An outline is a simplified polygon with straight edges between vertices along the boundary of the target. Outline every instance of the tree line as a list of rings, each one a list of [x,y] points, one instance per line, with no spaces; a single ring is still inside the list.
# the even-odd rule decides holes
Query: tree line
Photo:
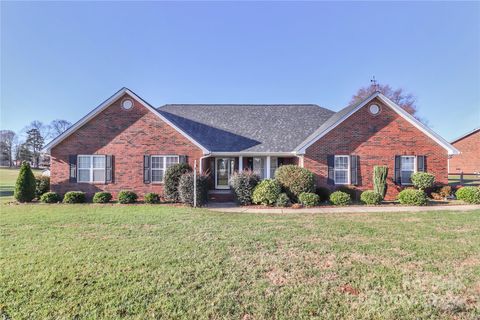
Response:
[[[44,167],[48,167],[49,163],[48,155],[40,153],[46,142],[58,136],[71,126],[71,122],[60,119],[56,119],[49,124],[45,124],[38,120],[33,121],[21,131],[17,133],[11,130],[0,130],[0,165],[10,167],[19,166],[23,160],[32,164],[34,168]]]

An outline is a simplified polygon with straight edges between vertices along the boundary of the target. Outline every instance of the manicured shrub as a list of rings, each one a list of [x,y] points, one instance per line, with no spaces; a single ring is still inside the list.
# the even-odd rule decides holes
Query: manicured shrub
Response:
[[[178,190],[179,192],[180,201],[191,206],[195,205],[194,204],[194,176],[193,172],[189,172],[182,175],[179,182],[179,186]],[[197,174],[196,192],[197,196],[197,206],[202,206],[207,202],[208,190],[208,175],[202,174]]]
[[[435,181],[435,177],[431,174],[426,172],[416,172],[411,176],[412,184],[417,188],[421,190],[425,190],[425,189],[433,187]]]
[[[256,186],[260,180],[259,176],[250,170],[247,170],[239,172],[235,172],[231,177],[230,185],[234,193],[235,198],[238,203],[242,205],[248,205],[252,203],[252,198],[253,192]]]
[[[111,193],[107,192],[98,192],[94,194],[93,201],[95,203],[108,203],[112,200],[112,196]]]
[[[138,198],[138,196],[135,192],[124,190],[123,190],[118,193],[118,202],[121,204],[131,204],[136,202]]]
[[[285,193],[280,193],[280,194],[277,199],[275,205],[278,207],[286,207],[290,205],[291,203],[289,198],[287,194]]]
[[[167,169],[165,173],[164,188],[164,192],[165,198],[169,200],[169,201],[178,202],[180,201],[179,193],[178,189],[181,176],[186,173],[192,171],[191,167],[185,163],[181,163],[173,165]]]
[[[419,206],[428,204],[427,203],[427,197],[424,191],[423,190],[407,189],[403,189],[398,195],[398,199],[401,204],[414,205]]]
[[[380,204],[382,200],[382,196],[376,192],[372,190],[367,190],[363,192],[362,193],[360,199],[362,202],[368,205],[376,205]]]
[[[65,194],[63,199],[63,203],[73,204],[78,203],[84,203],[86,200],[86,196],[84,192],[78,191],[70,191]]]
[[[349,186],[340,186],[336,188],[336,191],[340,191],[348,194],[349,195],[351,200],[353,201],[357,201],[359,197],[359,192],[355,187]]]
[[[385,196],[387,188],[387,184],[388,168],[387,166],[374,166],[373,180],[374,184],[374,192],[380,195],[383,199]]]
[[[36,185],[35,195],[37,199],[40,199],[41,195],[42,195],[50,190],[50,178],[49,176],[45,176],[39,175],[35,177]]]
[[[330,196],[330,200],[334,205],[341,206],[349,205],[351,202],[351,197],[348,193],[340,191],[334,191]]]
[[[319,204],[320,200],[320,197],[316,194],[314,193],[304,192],[299,195],[299,202],[303,205],[309,207],[315,206]]]
[[[317,187],[315,191],[315,193],[319,196],[320,200],[320,202],[323,202],[328,201],[331,193],[330,189],[329,189],[325,187]]]
[[[292,201],[297,201],[299,195],[303,192],[315,192],[314,183],[314,174],[308,170],[295,165],[283,165],[278,168],[275,173],[275,178]]]
[[[62,199],[60,195],[59,195],[55,192],[46,192],[40,196],[40,201],[44,203],[57,203],[61,201]]]
[[[480,204],[480,187],[467,186],[461,188],[456,191],[456,198],[464,201],[471,204]]]
[[[21,166],[16,182],[14,193],[14,197],[17,201],[22,202],[31,202],[35,197],[36,185],[36,181],[28,162],[24,161]]]
[[[252,199],[254,203],[259,204],[267,205],[271,205],[275,204],[281,192],[281,188],[279,183],[274,179],[265,179],[258,184],[254,190]]]
[[[154,193],[148,193],[144,195],[144,199],[145,203],[150,204],[156,204],[160,203],[160,196],[158,194]]]

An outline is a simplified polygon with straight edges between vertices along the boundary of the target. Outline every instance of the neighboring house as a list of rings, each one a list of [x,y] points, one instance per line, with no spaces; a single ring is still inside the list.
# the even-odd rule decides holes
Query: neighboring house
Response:
[[[148,192],[162,193],[165,170],[174,163],[187,162],[192,166],[197,161],[199,170],[210,173],[212,190],[228,189],[230,176],[235,170],[253,169],[263,178],[273,178],[276,168],[285,164],[299,164],[315,173],[317,185],[333,189],[346,185],[364,190],[373,188],[372,176],[374,165],[385,165],[389,167],[387,199],[393,199],[402,187],[410,185],[410,175],[417,171],[427,171],[433,173],[439,182],[447,183],[447,163],[449,155],[459,153],[453,146],[380,93],[375,93],[363,101],[336,112],[312,104],[300,105],[196,105],[172,104],[154,108],[130,90],[124,87],[47,145],[45,149],[51,153],[51,190],[62,193],[71,190],[81,190],[91,194],[102,189],[115,194],[122,189],[134,190],[141,197]]]
[[[454,156],[449,159],[449,173],[462,173],[460,172],[471,174],[476,173],[480,173],[480,128],[476,128],[451,142],[452,145],[460,151],[460,154]]]

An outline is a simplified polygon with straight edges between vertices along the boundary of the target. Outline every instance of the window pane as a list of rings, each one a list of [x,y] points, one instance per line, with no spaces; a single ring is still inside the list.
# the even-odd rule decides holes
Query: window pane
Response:
[[[401,174],[401,183],[404,184],[411,184],[411,176],[413,173],[413,171],[403,171],[402,169]]]
[[[152,168],[152,182],[162,182],[163,180],[163,170],[157,170],[159,169],[153,170]]]
[[[79,169],[78,172],[78,181],[81,182],[89,182],[90,180],[90,170],[88,169]]]
[[[346,156],[336,156],[335,159],[335,169],[348,169],[348,157]]]
[[[105,157],[103,156],[94,156],[93,159],[93,168],[105,168]]]
[[[91,164],[90,162],[91,158],[90,156],[79,156],[78,159],[78,166],[80,169],[85,168],[90,168]]]
[[[414,169],[414,157],[412,156],[402,156],[401,161],[401,169],[404,170],[413,171]]]
[[[335,183],[338,184],[347,184],[348,182],[348,178],[347,171],[343,170],[336,170],[335,173]]]
[[[163,157],[152,156],[151,159],[151,165],[153,169],[163,169]]]
[[[102,170],[96,169],[97,170],[93,170],[93,181],[96,182],[104,182],[105,180],[105,171],[103,168]]]
[[[178,157],[174,156],[176,157],[166,157],[166,168],[168,168],[173,165],[178,163]]]

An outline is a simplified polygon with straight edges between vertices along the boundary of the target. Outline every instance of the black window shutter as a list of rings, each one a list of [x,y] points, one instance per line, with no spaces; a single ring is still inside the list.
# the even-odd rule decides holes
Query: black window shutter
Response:
[[[187,156],[185,155],[180,155],[179,158],[179,163],[187,163]]]
[[[148,155],[144,155],[143,167],[144,175],[144,183],[148,184],[149,183],[151,182],[150,176],[151,178],[150,169],[150,156]]]
[[[77,155],[69,155],[69,182],[74,183],[78,182],[77,181]]]
[[[334,155],[328,155],[327,158],[328,171],[327,184],[332,185],[334,185],[334,166],[335,162]]]
[[[113,181],[113,155],[106,155],[106,167],[105,182],[108,183],[112,183]]]
[[[397,155],[395,157],[394,175],[394,182],[397,184],[401,184],[401,171],[400,173],[401,165],[401,156]]]
[[[350,181],[352,185],[357,185],[358,183],[358,156],[356,155],[351,155],[350,158]]]
[[[427,171],[426,164],[426,156],[417,156],[417,171],[420,172],[425,172]]]

